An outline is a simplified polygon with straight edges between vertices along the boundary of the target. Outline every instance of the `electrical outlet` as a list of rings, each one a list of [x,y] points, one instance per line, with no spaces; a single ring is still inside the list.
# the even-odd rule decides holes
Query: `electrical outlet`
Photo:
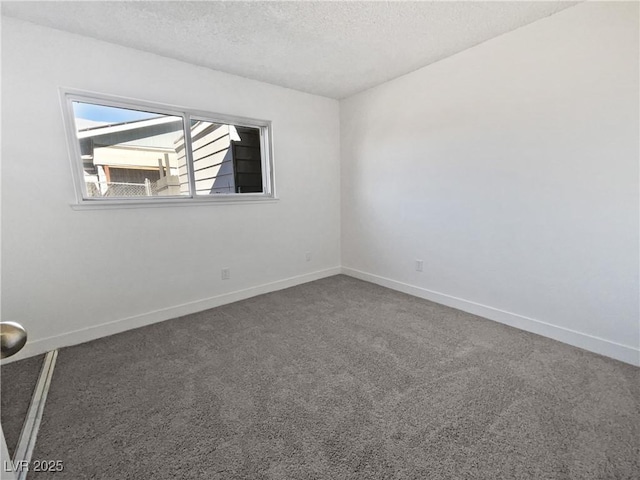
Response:
[[[415,270],[418,272],[422,272],[423,270],[423,260],[415,260]]]
[[[221,271],[221,276],[222,280],[227,280],[231,278],[230,268],[223,268]]]
[[[307,262],[311,261],[312,257],[312,256],[311,252],[306,252],[305,254],[305,258]]]

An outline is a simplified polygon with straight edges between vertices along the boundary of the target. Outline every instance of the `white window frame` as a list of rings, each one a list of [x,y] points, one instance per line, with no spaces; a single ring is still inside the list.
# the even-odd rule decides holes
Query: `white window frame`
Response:
[[[75,190],[76,202],[71,207],[86,208],[118,208],[171,205],[200,205],[224,203],[246,203],[271,201],[276,200],[274,174],[272,125],[271,121],[210,112],[147,101],[71,89],[60,89],[60,93]],[[73,102],[80,102],[119,108],[140,110],[183,118],[186,162],[190,189],[190,195],[136,197],[88,197],[82,160],[73,107]],[[195,191],[195,179],[193,169],[192,147],[190,123],[192,117],[209,122],[234,125],[259,129],[260,137],[263,193],[228,193],[204,195],[197,195]]]

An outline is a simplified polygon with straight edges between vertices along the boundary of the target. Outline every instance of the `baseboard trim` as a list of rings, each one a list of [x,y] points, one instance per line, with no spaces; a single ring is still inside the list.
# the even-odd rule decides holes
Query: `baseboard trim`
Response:
[[[640,367],[640,349],[635,348],[524,316],[446,294],[419,287],[348,267],[334,267],[289,278],[158,310],[145,313],[29,342],[25,346],[22,351],[1,363],[8,363],[68,346],[75,345],[118,333],[242,300],[259,295],[295,286],[342,273],[346,275],[386,287],[398,291],[435,302],[552,339]]]
[[[223,305],[317,280],[342,273],[340,266],[292,277],[236,291],[157,310],[73,331],[62,333],[62,334],[28,342],[20,352],[9,359],[3,360],[3,364],[30,357],[68,346],[75,345],[140,327],[217,307]]]
[[[580,348],[625,362],[640,367],[640,349],[607,340],[524,316],[453,296],[419,287],[355,269],[342,266],[343,274],[421,298],[451,307],[529,332],[543,336]]]

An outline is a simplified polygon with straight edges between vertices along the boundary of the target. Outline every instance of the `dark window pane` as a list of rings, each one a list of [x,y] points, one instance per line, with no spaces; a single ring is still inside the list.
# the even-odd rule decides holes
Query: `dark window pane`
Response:
[[[256,128],[231,125],[199,120],[191,120],[191,131],[196,195],[201,195],[263,192],[262,177],[262,159],[260,147],[260,129]],[[186,175],[186,167],[183,159],[179,161],[179,170]]]

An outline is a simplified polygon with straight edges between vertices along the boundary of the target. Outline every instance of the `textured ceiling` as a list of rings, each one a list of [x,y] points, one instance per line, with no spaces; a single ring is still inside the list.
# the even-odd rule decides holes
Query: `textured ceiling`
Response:
[[[155,2],[142,1],[110,2],[4,2],[1,9],[4,15],[146,51],[226,72],[332,98],[342,98],[402,75],[571,6],[579,2],[321,2]]]

